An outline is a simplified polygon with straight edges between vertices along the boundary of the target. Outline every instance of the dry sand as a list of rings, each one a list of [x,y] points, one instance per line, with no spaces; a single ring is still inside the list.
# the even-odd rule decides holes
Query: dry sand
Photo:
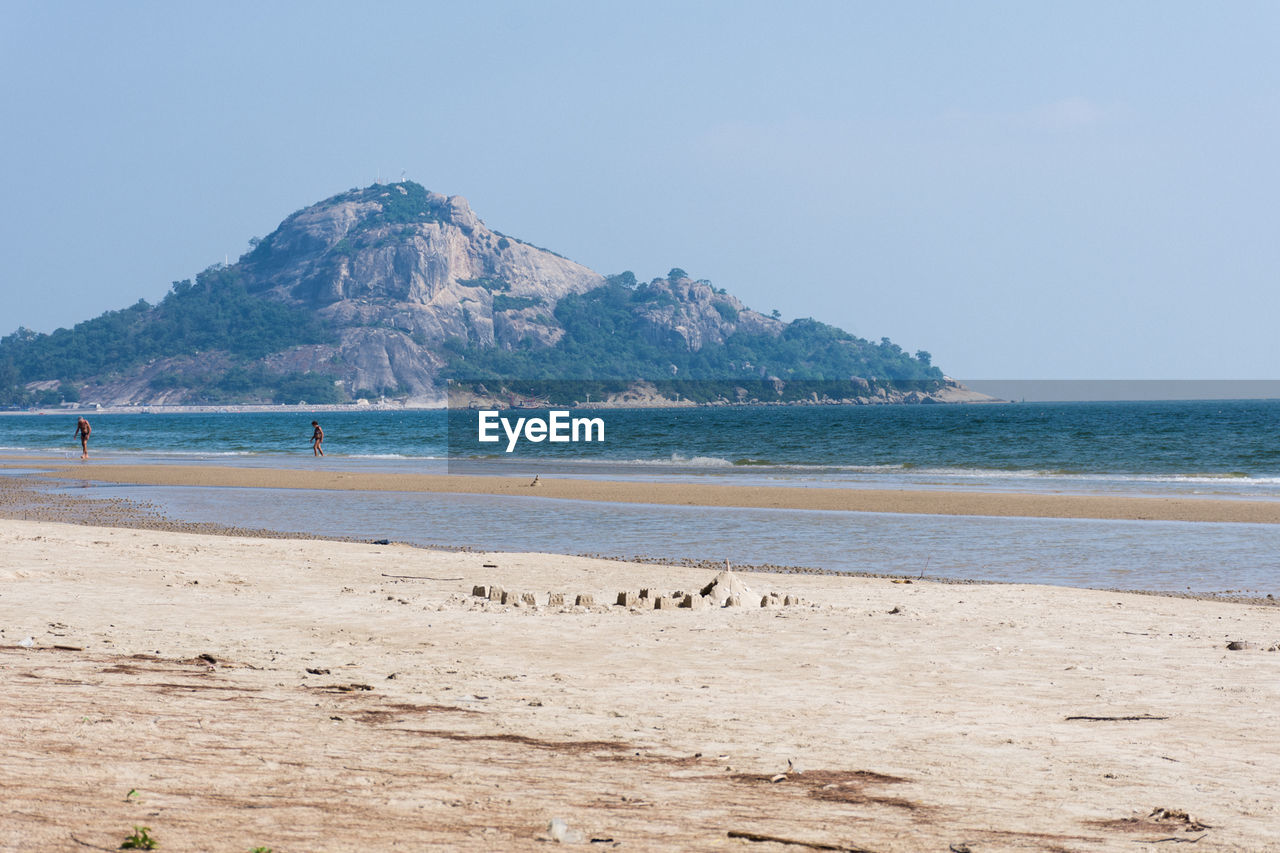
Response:
[[[92,463],[55,468],[51,473],[62,478],[156,485],[214,486],[341,490],[465,493],[649,504],[860,511],[923,514],[1267,523],[1280,523],[1280,501],[1232,499],[1165,498],[916,490],[851,489],[642,482],[540,478],[535,488],[529,478],[348,472],[185,465],[120,465]]]
[[[621,590],[696,588],[713,572],[550,555],[450,553],[365,544],[224,537],[25,521],[0,521],[0,790],[0,848],[7,850],[115,850],[135,826],[148,826],[163,850],[547,850],[547,823],[557,817],[583,836],[582,849],[783,851],[807,849],[743,836],[783,838],[826,850],[1170,850],[1280,850],[1280,711],[1280,610],[1266,606],[1017,585],[946,585],[846,577],[741,575],[753,589],[798,594],[812,604],[779,609],[633,610],[615,606],[513,608],[474,599],[472,585],[496,583],[520,591],[588,593],[607,603]],[[1233,652],[1230,640],[1257,644]]]

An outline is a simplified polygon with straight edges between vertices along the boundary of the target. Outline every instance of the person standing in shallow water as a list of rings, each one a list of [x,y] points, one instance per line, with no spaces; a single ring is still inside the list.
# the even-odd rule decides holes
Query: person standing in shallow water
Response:
[[[312,422],[313,430],[312,441],[313,453],[314,456],[323,456],[322,442],[324,437],[323,431],[318,422],[313,420]]]
[[[75,435],[80,440],[82,447],[82,459],[88,459],[87,444],[91,431],[91,427],[86,418],[80,417],[78,420]]]

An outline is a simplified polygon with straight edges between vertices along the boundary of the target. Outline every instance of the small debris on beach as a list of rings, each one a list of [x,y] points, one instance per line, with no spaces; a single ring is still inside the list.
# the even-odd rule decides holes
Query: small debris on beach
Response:
[[[1213,827],[1196,820],[1185,810],[1169,809],[1157,807],[1148,815],[1148,819],[1154,822],[1180,824],[1187,832],[1200,831]]]
[[[569,827],[566,821],[560,818],[553,818],[548,825],[547,832],[551,839],[559,843],[581,843],[584,839],[582,833]]]

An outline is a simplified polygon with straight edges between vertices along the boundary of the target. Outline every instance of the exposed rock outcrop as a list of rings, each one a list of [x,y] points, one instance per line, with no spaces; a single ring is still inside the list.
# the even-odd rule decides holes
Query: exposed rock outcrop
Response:
[[[583,293],[604,283],[601,275],[573,261],[487,228],[462,197],[429,192],[412,181],[353,190],[295,213],[240,262],[245,283],[252,292],[312,310],[341,331],[339,344],[309,353],[308,360],[342,377],[349,391],[391,389],[408,393],[412,402],[440,402],[444,396],[437,375],[442,362],[437,349],[451,339],[470,345],[503,347],[555,344],[562,333],[552,314],[556,302],[570,293]]]
[[[721,344],[737,330],[778,335],[786,324],[778,320],[748,309],[737,299],[722,291],[716,291],[708,282],[692,280],[685,275],[674,278],[656,279],[645,286],[646,291],[652,294],[652,302],[641,314],[650,331],[651,343],[670,345],[674,343],[694,352],[707,345]]]

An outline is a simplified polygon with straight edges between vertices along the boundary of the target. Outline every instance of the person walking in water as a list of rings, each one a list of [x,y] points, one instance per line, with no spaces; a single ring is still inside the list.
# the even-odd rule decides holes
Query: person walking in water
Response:
[[[82,416],[78,420],[75,435],[80,440],[82,447],[82,459],[88,459],[87,445],[91,431],[91,427],[87,419]]]
[[[312,422],[313,430],[313,434],[311,440],[314,456],[324,456],[322,445],[324,433],[318,422],[313,420]]]

